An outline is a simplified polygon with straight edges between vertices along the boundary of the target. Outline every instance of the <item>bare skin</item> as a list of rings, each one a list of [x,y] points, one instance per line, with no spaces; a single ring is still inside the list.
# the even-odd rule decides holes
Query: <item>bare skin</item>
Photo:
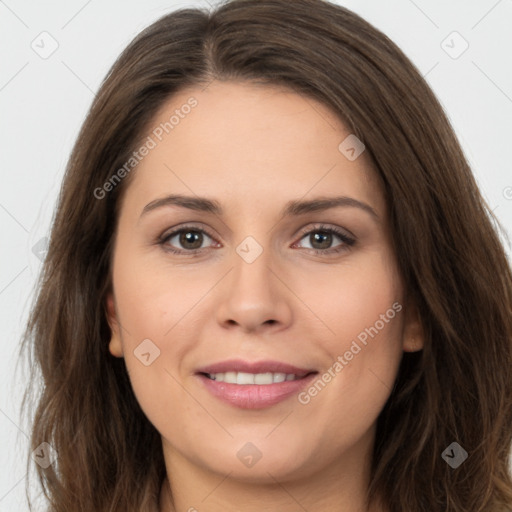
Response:
[[[189,88],[172,97],[158,113],[149,133],[192,96],[198,103],[139,163],[122,204],[114,248],[113,293],[107,300],[112,337],[109,347],[112,356],[124,357],[134,391],[149,421],[160,431],[168,479],[163,483],[159,506],[161,512],[279,511],[366,512],[365,500],[377,418],[391,392],[403,352],[421,350],[424,338],[414,305],[406,303],[405,292],[392,248],[385,200],[367,151],[351,162],[337,147],[350,134],[329,108],[286,89],[235,82],[214,82],[206,88]],[[235,357],[249,361],[275,360],[318,371],[317,378],[331,371],[329,381],[317,394],[294,395],[275,405],[253,410],[239,408],[212,396],[196,373],[199,367]],[[285,217],[280,214],[288,201],[347,196],[370,206],[377,216],[352,204]],[[217,200],[224,210],[222,216],[169,204],[143,213],[146,205],[171,193]],[[161,353],[147,367],[133,352],[148,338]],[[236,249],[250,235],[263,251],[249,264]],[[262,456],[251,468],[242,462],[236,453],[250,441]],[[361,334],[374,325],[378,331],[353,357],[345,356]],[[176,234],[159,244],[157,240],[186,225],[185,233],[195,234],[198,246]],[[318,241],[325,228],[338,228],[345,238],[332,234]],[[332,370],[340,355],[345,363],[340,371]],[[377,504],[371,512],[387,512]]]

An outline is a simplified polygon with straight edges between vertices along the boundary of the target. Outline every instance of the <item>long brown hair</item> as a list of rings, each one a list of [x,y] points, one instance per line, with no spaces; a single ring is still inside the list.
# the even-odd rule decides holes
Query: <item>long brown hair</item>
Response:
[[[389,209],[394,248],[409,297],[417,305],[426,337],[423,351],[404,354],[394,388],[378,420],[368,500],[382,494],[385,505],[393,512],[498,512],[512,506],[512,482],[508,466],[512,441],[512,273],[499,237],[500,224],[480,194],[468,164],[442,108],[417,69],[387,37],[351,11],[321,0],[274,0],[232,0],[210,11],[184,9],[168,14],[141,32],[115,62],[98,92],[70,157],[58,202],[47,253],[22,347],[28,349],[32,378],[23,402],[24,409],[38,392],[31,436],[32,450],[47,441],[59,456],[47,469],[37,466],[38,477],[52,512],[149,511],[155,505],[165,473],[160,435],[143,414],[134,395],[123,360],[112,357],[107,349],[110,335],[103,302],[111,284],[112,243],[122,195],[133,172],[100,198],[97,192],[128,160],[160,106],[180,89],[217,80],[241,80],[283,85],[326,104],[364,144],[384,184]],[[468,453],[468,458],[454,470],[441,455],[455,441]]]

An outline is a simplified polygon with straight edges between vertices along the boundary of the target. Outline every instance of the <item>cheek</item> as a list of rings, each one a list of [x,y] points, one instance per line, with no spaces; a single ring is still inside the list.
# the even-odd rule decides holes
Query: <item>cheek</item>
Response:
[[[346,433],[345,441],[353,436],[353,441],[373,424],[388,398],[394,384],[402,354],[403,312],[401,280],[392,259],[373,255],[353,266],[344,268],[332,276],[323,289],[317,289],[314,307],[323,312],[322,318],[332,332],[324,338],[324,348],[331,360],[301,398],[301,403],[315,412],[319,423],[326,425],[325,436],[338,436],[340,427]]]
[[[121,324],[123,355],[133,390],[141,407],[150,420],[161,412],[172,413],[174,405],[179,399],[181,391],[177,383],[178,375],[178,365],[187,349],[184,341],[187,337],[182,336],[184,327],[188,325],[187,316],[192,306],[201,295],[200,290],[196,289],[194,282],[184,283],[164,276],[142,259],[128,255],[137,253],[135,249],[116,254],[113,279],[118,313]]]
[[[374,357],[396,354],[396,345],[400,346],[403,326],[401,311],[402,307],[402,286],[400,276],[391,253],[384,251],[381,246],[375,250],[365,252],[337,267],[333,265],[319,273],[303,277],[297,282],[298,296],[307,297],[307,306],[321,322],[314,322],[322,325],[318,333],[323,345],[334,359],[339,355],[349,350],[353,341],[357,340],[364,349],[359,352],[358,359],[362,354],[374,353]],[[378,343],[371,342],[378,339]]]
[[[136,246],[131,247],[125,242],[127,250],[117,256],[114,264],[114,275],[115,293],[118,307],[125,329],[123,333],[125,342],[130,347],[146,338],[151,339],[163,349],[163,342],[173,337],[175,332],[191,325],[190,321],[193,317],[193,309],[202,296],[211,288],[211,283],[194,277],[197,273],[184,270],[171,265],[161,264],[155,265],[150,257],[145,256],[141,248]]]

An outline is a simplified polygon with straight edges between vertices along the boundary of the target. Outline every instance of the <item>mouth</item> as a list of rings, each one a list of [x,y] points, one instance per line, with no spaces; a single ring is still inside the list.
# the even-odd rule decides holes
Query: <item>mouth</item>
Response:
[[[207,390],[215,397],[233,406],[244,409],[260,409],[272,406],[296,394],[311,381],[318,371],[311,369],[300,368],[285,363],[274,361],[250,362],[238,360],[232,360],[215,364],[198,370],[196,374]]]
[[[305,375],[299,375],[291,373],[273,372],[255,373],[228,371],[229,372],[212,373],[214,374],[200,372],[200,375],[203,375],[207,378],[219,382],[224,382],[229,384],[248,385],[254,384],[259,385],[267,385],[289,381],[293,381],[301,379],[315,372],[310,372]]]

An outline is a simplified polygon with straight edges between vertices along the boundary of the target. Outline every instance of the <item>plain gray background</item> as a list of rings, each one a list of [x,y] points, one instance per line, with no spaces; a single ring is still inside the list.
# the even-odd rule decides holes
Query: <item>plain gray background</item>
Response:
[[[0,91],[1,126],[0,205],[1,250],[0,255],[0,321],[2,352],[0,359],[0,512],[27,510],[24,494],[28,426],[19,421],[19,406],[26,376],[14,373],[20,338],[32,296],[63,172],[74,141],[99,84],[120,52],[139,31],[161,16],[177,8],[189,6],[208,7],[207,0],[187,1],[55,0],[43,2],[15,0],[0,0],[0,38],[1,42]],[[509,159],[512,118],[512,31],[512,0],[454,0],[450,1],[404,0],[339,0],[339,4],[349,7],[380,29],[398,44],[424,75],[443,105],[454,127],[486,199],[508,232],[512,232],[512,176]]]

